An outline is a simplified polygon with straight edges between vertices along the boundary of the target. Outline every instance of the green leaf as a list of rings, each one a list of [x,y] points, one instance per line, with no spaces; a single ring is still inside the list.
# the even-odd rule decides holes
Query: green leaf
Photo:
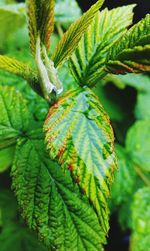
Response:
[[[16,143],[17,139],[25,134],[29,126],[29,125],[31,118],[27,107],[26,100],[24,100],[21,94],[13,88],[11,87],[4,87],[0,86],[0,109],[1,113],[0,120],[0,149],[2,149],[8,146],[10,146]]]
[[[129,129],[126,140],[126,149],[132,160],[141,170],[150,172],[150,120],[146,120],[144,121],[139,121],[137,122]]]
[[[119,7],[110,11],[107,8],[101,12],[97,13],[91,25],[85,33],[76,50],[70,60],[70,68],[73,75],[80,85],[85,85],[91,86],[95,85],[97,81],[105,75],[104,71],[104,67],[106,58],[108,51],[112,46],[123,34],[128,26],[132,23],[133,15],[133,9],[136,5],[128,5],[130,6]]]
[[[1,69],[8,72],[16,75],[23,78],[24,79],[30,82],[30,83],[38,81],[37,80],[37,75],[35,71],[29,66],[27,64],[17,60],[13,58],[11,58],[7,56],[0,55],[0,69]]]
[[[132,194],[134,192],[134,188],[136,180],[137,175],[134,168],[134,165],[127,155],[124,148],[119,145],[116,145],[116,152],[118,159],[118,170],[115,174],[115,176],[113,184],[111,190],[112,195],[111,198],[112,201],[115,206],[120,206],[128,201],[128,199]]]
[[[106,67],[108,71],[117,74],[123,74],[128,72],[131,73],[146,72],[150,71],[150,60],[149,62],[150,56],[150,17],[149,13],[146,17],[134,26],[116,43],[114,45],[110,50],[107,58],[107,62]]]
[[[35,49],[36,51],[35,45],[36,47],[36,42],[38,35],[39,33],[40,35],[40,39],[47,49],[48,51],[50,44],[50,37],[53,31],[54,25],[54,0],[48,0],[50,1],[44,0],[27,0],[28,13],[29,23],[30,46],[32,52],[34,56],[35,54]]]
[[[6,170],[10,167],[13,161],[14,154],[15,148],[13,147],[8,147],[10,148],[6,148],[2,150],[0,150],[0,173],[4,172]]]
[[[113,132],[109,122],[109,119],[94,93],[89,89],[77,88],[79,89],[73,89],[66,93],[49,111],[44,128],[46,135],[47,148],[48,148],[51,158],[58,161],[65,173],[66,173],[69,169],[74,180],[79,186],[81,190],[89,199],[98,215],[102,229],[107,233],[108,227],[108,211],[107,199],[110,193],[109,189],[113,178],[113,173],[116,166],[116,156],[115,156],[113,143],[114,139]]]
[[[20,28],[25,24],[24,6],[24,4],[10,4],[8,5],[0,6],[0,48],[1,50],[4,46],[7,40],[10,36],[12,34]]]
[[[57,0],[55,6],[55,22],[60,24],[64,26],[65,28],[67,27],[72,23],[78,19],[81,15],[81,11],[76,1],[75,0],[69,1],[71,0]]]
[[[139,191],[135,194],[132,209],[132,232],[133,230],[131,241],[131,245],[130,250],[133,251],[146,251],[144,250],[150,251],[150,205],[150,189],[149,187],[145,187],[145,188],[138,190]]]
[[[22,210],[23,217],[25,218],[30,228],[31,228],[37,231],[40,238],[50,250],[64,250],[103,251],[101,244],[106,242],[105,241],[104,233],[100,227],[95,213],[88,203],[84,195],[82,197],[77,187],[73,184],[69,174],[64,175],[58,165],[51,161],[46,153],[41,131],[38,130],[31,133],[28,139],[23,139],[18,142],[15,159],[12,170],[13,183],[19,204]]]
[[[135,114],[136,118],[141,120],[144,119],[142,120],[146,119],[144,120],[149,119],[150,121],[150,109],[147,108],[150,107],[150,91],[148,92],[139,92],[137,97],[137,101],[135,109]]]
[[[40,243],[38,243],[36,236],[29,230],[25,227],[18,216],[18,214],[16,202],[14,198],[10,192],[6,190],[1,190],[0,193],[0,204],[1,220],[2,226],[1,224],[0,241],[0,250],[2,251],[6,251],[10,250],[15,251],[23,251],[21,250],[28,251],[46,251],[47,249]],[[11,204],[11,209],[10,207]]]
[[[134,88],[139,92],[145,92],[150,91],[150,77],[146,75],[142,74],[138,74],[130,73],[132,74],[120,75],[114,76],[119,79],[123,84],[124,82],[124,87],[126,86],[130,86]]]
[[[98,11],[99,9],[102,5],[104,1],[105,0],[98,0],[96,4],[95,4],[83,15],[74,23],[72,24],[64,35],[59,42],[52,56],[52,60],[54,61],[55,65],[55,67],[57,67],[63,64],[71,55],[76,48],[82,36],[90,24],[95,15]]]

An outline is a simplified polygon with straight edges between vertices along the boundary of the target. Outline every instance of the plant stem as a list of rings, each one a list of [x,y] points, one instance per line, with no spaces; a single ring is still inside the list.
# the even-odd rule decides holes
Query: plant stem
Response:
[[[150,187],[150,182],[148,178],[144,175],[140,168],[141,167],[135,166],[135,170],[140,177],[147,186]]]

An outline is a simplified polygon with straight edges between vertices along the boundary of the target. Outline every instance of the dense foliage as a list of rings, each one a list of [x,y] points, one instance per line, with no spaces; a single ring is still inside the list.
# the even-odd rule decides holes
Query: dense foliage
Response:
[[[107,242],[110,214],[117,213],[121,231],[130,230],[130,251],[141,251],[150,250],[150,174],[150,112],[148,108],[150,103],[150,81],[149,77],[150,67],[150,14],[129,29],[132,24],[134,4],[117,8],[110,10],[106,9],[99,11],[104,1],[100,0],[83,15],[76,1],[60,0],[28,0],[24,3],[19,4],[12,0],[3,0],[0,4],[1,21],[0,26],[0,154],[0,251],[6,251],[10,249],[16,251],[44,250],[103,251]],[[15,196],[10,192],[11,187],[14,192]]]

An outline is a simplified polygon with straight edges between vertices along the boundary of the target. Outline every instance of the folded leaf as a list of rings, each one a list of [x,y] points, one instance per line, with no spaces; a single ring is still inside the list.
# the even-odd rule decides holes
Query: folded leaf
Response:
[[[74,23],[72,24],[64,35],[59,42],[52,56],[52,60],[54,61],[56,67],[57,67],[64,63],[71,55],[76,48],[82,36],[88,27],[91,23],[94,16],[102,5],[104,1],[105,0],[98,0],[96,4],[95,4],[82,16]]]
[[[13,144],[15,144],[17,139],[25,134],[29,126],[29,123],[31,118],[29,112],[27,108],[26,100],[24,100],[21,94],[13,88],[9,87],[4,87],[0,86],[0,115],[1,113],[0,120],[0,149],[4,148]]]
[[[109,212],[107,203],[107,199],[110,193],[109,189],[113,178],[113,173],[116,166],[116,158],[113,144],[114,138],[111,126],[110,127],[109,119],[94,93],[89,89],[84,89],[80,88],[78,89],[73,89],[66,93],[54,106],[50,108],[44,127],[46,135],[47,148],[48,148],[51,158],[58,161],[65,173],[66,173],[69,169],[74,180],[79,186],[81,190],[89,199],[98,215],[102,228],[106,233],[108,230],[108,214]]]
[[[36,48],[35,49],[36,44],[36,40],[39,33],[40,34],[40,38],[42,42],[48,50],[50,45],[50,37],[53,31],[54,25],[54,0],[27,0],[28,13],[29,21],[29,26],[30,44],[31,50],[34,56],[35,52]]]
[[[142,120],[144,121],[139,121],[137,122],[129,129],[126,140],[126,149],[132,160],[141,170],[149,172],[150,170],[150,120]]]
[[[0,173],[4,172],[8,168],[10,167],[13,161],[13,160],[15,149],[14,147],[8,147],[10,148],[6,148],[2,150],[0,150]]]
[[[117,74],[123,74],[128,72],[131,73],[136,72],[134,73],[143,72],[149,72],[150,70],[150,16],[149,13],[146,17],[137,24],[130,29],[110,50],[107,59],[107,71]]]
[[[104,234],[99,225],[96,215],[86,200],[86,198],[80,194],[77,187],[72,184],[72,180],[67,174],[64,176],[60,168],[55,163],[50,161],[45,150],[44,142],[41,138],[42,133],[33,132],[29,139],[23,139],[18,142],[15,159],[12,170],[13,183],[19,204],[22,210],[23,217],[25,218],[29,226],[38,232],[40,238],[45,243],[49,250],[71,250],[94,251],[103,251],[101,244],[105,242]]]
[[[132,233],[130,250],[133,251],[146,251],[144,250],[150,251],[150,216],[149,218],[150,212],[150,189],[149,187],[145,187],[145,188],[138,190],[139,191],[135,194],[132,209]]]
[[[70,68],[73,75],[80,85],[86,85],[90,86],[95,85],[97,81],[105,75],[104,71],[104,67],[106,58],[108,51],[112,46],[123,34],[128,26],[132,23],[133,13],[133,9],[136,5],[129,5],[127,6],[121,7],[111,10],[106,9],[99,13],[97,13],[91,25],[85,33],[76,50],[70,60]]]

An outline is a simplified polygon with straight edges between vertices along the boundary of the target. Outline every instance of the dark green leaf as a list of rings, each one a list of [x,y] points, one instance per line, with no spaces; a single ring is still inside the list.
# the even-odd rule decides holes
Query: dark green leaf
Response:
[[[18,142],[14,164],[12,169],[13,185],[15,189],[18,201],[23,213],[22,213],[27,222],[30,227],[38,232],[39,236],[49,249],[50,250],[71,250],[94,251],[103,251],[101,244],[105,242],[104,234],[99,225],[96,215],[87,202],[85,197],[80,195],[77,186],[73,185],[69,174],[64,175],[58,165],[48,159],[47,153],[46,153],[41,131],[36,131],[31,133],[29,140],[23,139]]]

